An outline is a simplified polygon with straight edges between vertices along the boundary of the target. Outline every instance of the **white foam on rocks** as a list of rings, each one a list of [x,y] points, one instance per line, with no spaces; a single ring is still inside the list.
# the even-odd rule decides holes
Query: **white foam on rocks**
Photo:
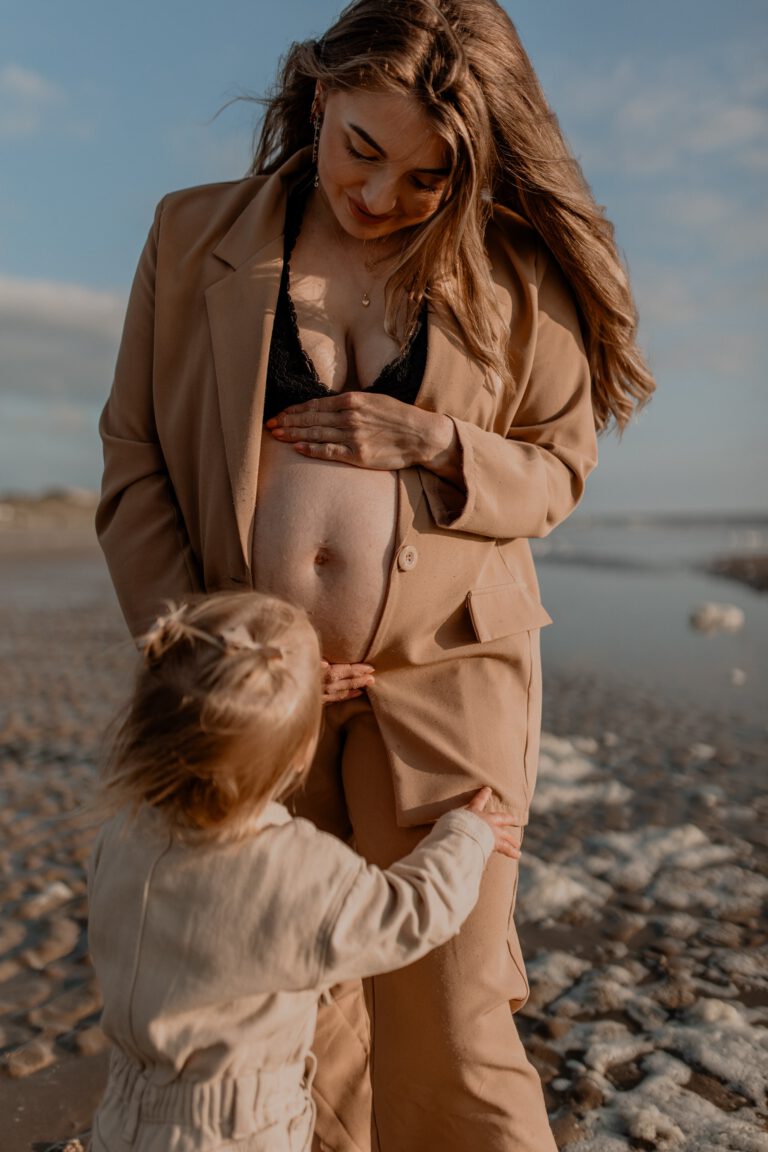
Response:
[[[542,954],[526,964],[526,970],[531,991],[529,1006],[543,1006],[549,1004],[554,1000],[591,968],[590,962],[570,953],[556,950]]]
[[[641,1061],[646,1078],[633,1089],[615,1094],[604,1108],[588,1114],[585,1121],[586,1136],[566,1145],[566,1152],[613,1152],[613,1148],[637,1147],[636,1141],[641,1140],[669,1152],[768,1152],[768,1135],[763,1131],[758,1113],[751,1109],[745,1109],[736,1114],[724,1112],[699,1094],[686,1088],[691,1078],[691,1070],[681,1061],[663,1052],[655,1052]],[[610,1143],[627,1139],[629,1143]]]
[[[516,917],[523,923],[539,923],[556,919],[567,913],[570,919],[578,920],[593,917],[612,895],[611,886],[596,879],[578,864],[549,863],[527,852],[520,876]]]
[[[670,868],[699,869],[733,859],[735,852],[734,847],[714,844],[695,824],[671,828],[649,826],[630,832],[610,832],[591,835],[586,842],[585,866],[595,877],[607,877],[613,885],[628,891],[637,891],[646,887],[660,870]]]

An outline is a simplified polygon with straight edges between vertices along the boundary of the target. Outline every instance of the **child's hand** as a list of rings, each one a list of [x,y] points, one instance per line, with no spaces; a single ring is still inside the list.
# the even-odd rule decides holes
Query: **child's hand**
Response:
[[[507,813],[503,812],[486,813],[484,810],[492,794],[492,789],[487,786],[480,789],[465,808],[481,818],[491,829],[495,838],[495,851],[514,859],[519,859],[521,854],[518,842],[518,826],[513,817]]]
[[[333,664],[323,660],[321,664],[322,686],[323,693],[322,698],[323,704],[333,703],[354,698],[360,696],[366,688],[374,684],[374,668],[367,664]]]

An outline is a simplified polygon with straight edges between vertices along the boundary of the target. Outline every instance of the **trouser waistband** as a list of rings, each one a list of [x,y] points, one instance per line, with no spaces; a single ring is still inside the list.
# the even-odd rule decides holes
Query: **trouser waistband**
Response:
[[[152,1079],[157,1069],[144,1067],[115,1047],[111,1055],[107,1095],[116,1094],[125,1108],[124,1139],[133,1143],[140,1124],[145,1121],[200,1128],[230,1139],[244,1138],[271,1124],[300,1114],[306,1103],[316,1067],[315,1057],[310,1053],[305,1061],[270,1069],[260,1069],[248,1074],[202,1082],[178,1079],[164,1085]]]

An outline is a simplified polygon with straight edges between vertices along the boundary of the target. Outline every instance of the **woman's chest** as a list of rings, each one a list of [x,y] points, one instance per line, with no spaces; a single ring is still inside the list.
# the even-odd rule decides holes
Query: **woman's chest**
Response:
[[[379,265],[327,245],[311,235],[300,236],[291,256],[288,281],[288,292],[295,317],[302,349],[313,365],[321,382],[336,391],[367,388],[377,380],[384,368],[397,358],[401,350],[397,341],[385,330],[385,271]]]

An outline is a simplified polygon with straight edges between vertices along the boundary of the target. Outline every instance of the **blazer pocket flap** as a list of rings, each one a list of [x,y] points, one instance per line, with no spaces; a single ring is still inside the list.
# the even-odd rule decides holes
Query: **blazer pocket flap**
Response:
[[[542,605],[522,585],[510,583],[490,587],[470,590],[467,597],[467,603],[477,640],[482,642],[544,627],[553,621]]]

